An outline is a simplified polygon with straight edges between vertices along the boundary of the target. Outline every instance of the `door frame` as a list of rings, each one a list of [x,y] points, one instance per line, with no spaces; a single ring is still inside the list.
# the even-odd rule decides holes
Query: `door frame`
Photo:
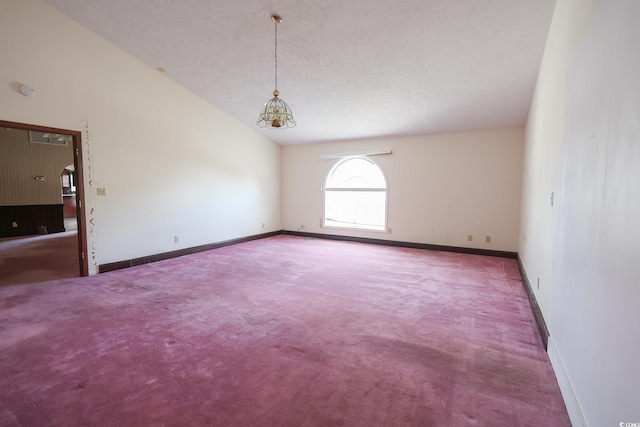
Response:
[[[85,219],[85,210],[84,183],[82,153],[82,132],[78,131],[14,122],[0,120],[0,127],[48,133],[53,133],[71,135],[73,140],[74,161],[76,184],[76,213],[78,237],[78,248],[79,272],[81,277],[89,275],[87,249],[87,239]]]

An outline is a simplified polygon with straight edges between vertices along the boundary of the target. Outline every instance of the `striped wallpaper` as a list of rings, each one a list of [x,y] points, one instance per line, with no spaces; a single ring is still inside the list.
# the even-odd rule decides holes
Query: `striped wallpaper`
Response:
[[[61,174],[67,165],[73,164],[74,160],[72,142],[65,146],[34,143],[29,142],[29,132],[24,130],[0,128],[0,206],[34,205],[47,204],[62,204]],[[43,176],[45,181],[37,181],[35,176]]]

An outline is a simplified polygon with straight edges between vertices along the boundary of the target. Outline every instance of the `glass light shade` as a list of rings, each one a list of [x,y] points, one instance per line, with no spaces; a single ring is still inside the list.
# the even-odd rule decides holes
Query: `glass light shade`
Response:
[[[257,125],[261,127],[272,128],[292,128],[296,126],[296,123],[292,115],[292,112],[289,106],[283,100],[278,97],[278,91],[274,91],[274,97],[265,103],[261,110]]]

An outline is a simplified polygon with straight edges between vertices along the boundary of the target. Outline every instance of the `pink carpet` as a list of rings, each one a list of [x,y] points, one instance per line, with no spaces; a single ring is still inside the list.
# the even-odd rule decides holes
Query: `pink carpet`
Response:
[[[93,276],[0,288],[0,426],[90,425],[137,426],[158,425],[233,426],[570,426],[569,420],[547,356],[541,345],[515,260],[306,238],[282,235],[147,265]]]

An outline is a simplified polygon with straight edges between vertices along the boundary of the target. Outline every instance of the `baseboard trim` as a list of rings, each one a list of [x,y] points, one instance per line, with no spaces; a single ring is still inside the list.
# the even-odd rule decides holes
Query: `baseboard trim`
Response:
[[[514,259],[518,259],[518,254],[514,252],[479,249],[449,246],[378,239],[356,237],[280,230],[256,235],[193,247],[136,258],[98,265],[98,273],[103,273],[116,270],[155,262],[214,249],[222,247],[259,239],[275,236],[281,234],[323,239],[349,241],[362,243],[411,248],[489,256]]]
[[[275,236],[282,233],[279,231],[271,232],[234,239],[187,248],[132,259],[103,264],[98,265],[98,273],[103,273],[120,269],[147,264],[155,262],[192,254],[250,241]]]
[[[571,422],[573,427],[588,427],[585,419],[579,404],[559,353],[554,341],[552,337],[549,337],[549,345],[547,351],[554,372]]]
[[[378,239],[357,237],[316,233],[301,232],[286,230],[281,230],[282,234],[314,238],[328,239],[382,245],[420,249],[470,254],[515,259],[519,256],[516,252],[503,251],[480,249],[430,244]]]
[[[523,284],[529,300],[531,309],[532,311],[545,349],[548,350],[549,332],[547,326],[536,298],[534,294],[521,259],[518,254],[517,258],[519,270],[522,278]]]

